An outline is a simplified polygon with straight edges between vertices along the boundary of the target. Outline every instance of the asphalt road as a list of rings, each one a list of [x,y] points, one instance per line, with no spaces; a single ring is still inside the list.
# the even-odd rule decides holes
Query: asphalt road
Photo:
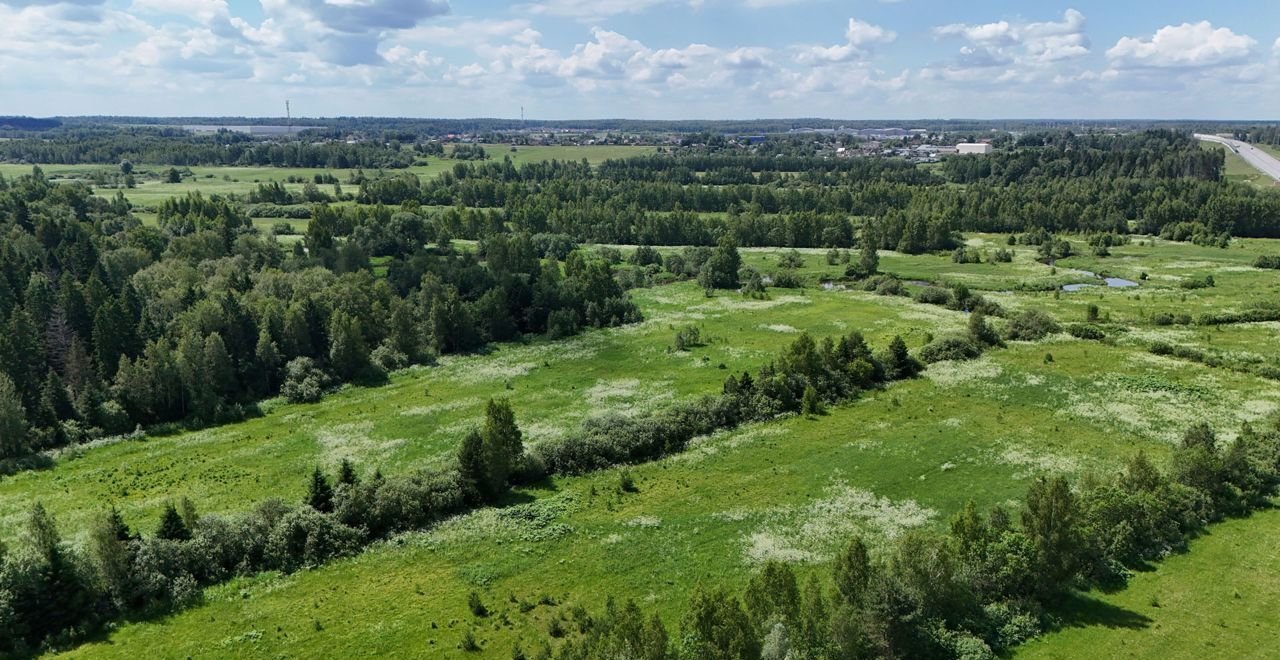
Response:
[[[1238,140],[1220,137],[1215,135],[1198,134],[1194,136],[1201,140],[1213,142],[1225,145],[1233,150],[1255,168],[1280,183],[1280,161],[1266,152],[1250,144]]]

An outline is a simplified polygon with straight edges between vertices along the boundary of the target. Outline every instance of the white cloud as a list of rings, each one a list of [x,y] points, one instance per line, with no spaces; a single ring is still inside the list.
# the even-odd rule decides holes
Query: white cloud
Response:
[[[935,28],[933,33],[940,37],[961,37],[972,44],[962,47],[960,53],[960,66],[1002,66],[1015,63],[1020,64],[1044,63],[1077,58],[1088,54],[1090,44],[1084,33],[1085,16],[1077,10],[1069,9],[1064,12],[1061,21],[1018,23],[1003,21],[981,24],[956,23]]]
[[[1246,35],[1237,34],[1226,28],[1214,28],[1207,20],[1196,23],[1186,23],[1176,26],[1171,25],[1161,28],[1149,39],[1122,37],[1106,54],[1113,65],[1121,67],[1207,67],[1240,62],[1250,57],[1257,45],[1256,40]]]
[[[811,46],[803,49],[797,56],[797,61],[803,64],[813,64],[817,65],[847,62],[868,57],[874,45],[891,43],[896,37],[896,33],[880,26],[850,18],[845,33],[845,43],[831,46]]]
[[[696,0],[685,3],[677,2],[677,0],[541,0],[524,6],[532,13],[567,17],[590,21],[627,13],[639,13],[661,5],[674,4],[696,4]]]

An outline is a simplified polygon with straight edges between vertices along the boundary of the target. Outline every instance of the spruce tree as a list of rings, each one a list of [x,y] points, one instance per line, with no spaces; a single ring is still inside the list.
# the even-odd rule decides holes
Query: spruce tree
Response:
[[[24,454],[29,448],[27,444],[28,421],[21,395],[17,391],[12,380],[4,373],[0,371],[0,457],[14,457]]]
[[[333,490],[327,478],[317,465],[312,473],[305,502],[310,507],[323,513],[330,513],[333,509]]]
[[[167,540],[183,541],[191,539],[191,532],[173,503],[169,502],[165,507],[160,524],[155,534],[157,538]]]
[[[359,480],[352,463],[348,458],[343,458],[340,465],[338,483],[348,486],[355,486]]]

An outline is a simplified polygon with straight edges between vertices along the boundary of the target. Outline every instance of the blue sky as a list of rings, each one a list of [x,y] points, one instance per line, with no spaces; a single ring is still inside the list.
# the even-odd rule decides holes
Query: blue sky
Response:
[[[367,115],[451,117],[517,117],[522,105],[530,118],[742,118],[815,116],[841,118],[1280,118],[1280,1],[1213,2],[1176,0],[1024,2],[757,0],[532,0],[516,3],[457,0],[0,0],[0,114],[280,115],[286,97],[303,116]]]

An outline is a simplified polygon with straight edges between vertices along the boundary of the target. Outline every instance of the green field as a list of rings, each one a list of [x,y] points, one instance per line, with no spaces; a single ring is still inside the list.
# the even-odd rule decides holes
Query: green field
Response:
[[[338,178],[349,192],[355,192],[354,186],[345,184],[357,170],[351,169],[198,166],[189,168],[193,175],[176,184],[165,183],[162,176],[170,167],[162,165],[135,164],[136,188],[120,190],[132,204],[144,208],[155,208],[165,199],[197,191],[206,194],[229,194],[248,195],[259,183],[282,182],[290,191],[301,192],[303,183],[286,183],[291,177],[311,181],[316,174],[330,174]],[[553,160],[586,160],[594,164],[607,160],[652,153],[655,148],[612,145],[588,146],[519,146],[513,151],[510,145],[485,145],[486,150],[495,161],[509,156],[515,164]],[[40,165],[46,175],[57,180],[90,180],[94,172],[118,172],[118,167],[107,165]],[[428,164],[414,166],[404,170],[388,170],[389,174],[408,171],[426,180],[450,169],[460,161],[435,157],[426,159]],[[32,166],[25,164],[0,163],[0,175],[9,178],[31,173]],[[96,190],[102,196],[113,197],[118,189],[104,188]]]
[[[508,657],[513,645],[543,640],[551,618],[565,617],[575,605],[598,611],[607,595],[634,598],[677,627],[690,584],[741,586],[763,559],[778,558],[806,571],[823,566],[836,544],[857,531],[878,547],[911,526],[940,526],[970,498],[982,506],[1016,502],[1033,476],[1109,474],[1140,448],[1162,461],[1187,424],[1204,420],[1230,439],[1242,423],[1280,410],[1280,383],[1225,369],[1151,355],[1145,345],[1156,337],[1262,354],[1275,344],[1277,323],[1243,324],[1221,328],[1154,326],[1148,320],[1156,311],[1230,309],[1269,297],[1274,300],[1280,276],[1247,265],[1268,243],[1242,240],[1226,250],[1138,238],[1107,258],[1072,257],[1052,270],[1020,246],[1013,264],[953,264],[948,256],[882,253],[881,268],[907,278],[964,283],[1010,308],[1039,307],[1066,321],[1082,321],[1089,303],[1110,315],[1114,343],[1080,341],[1063,334],[994,350],[975,362],[933,364],[922,378],[895,384],[816,418],[792,417],[703,438],[682,454],[631,468],[639,492],[621,493],[616,469],[516,491],[507,507],[478,510],[430,530],[402,535],[348,559],[292,575],[265,574],[209,588],[205,604],[160,620],[128,623],[70,653],[86,657],[295,657],[391,653],[453,657],[464,629],[472,627],[487,656]],[[129,522],[150,531],[166,499],[188,494],[204,512],[241,511],[268,497],[300,498],[311,467],[353,458],[362,471],[402,472],[448,460],[461,433],[479,420],[487,397],[508,396],[530,444],[572,431],[586,416],[608,410],[632,415],[717,389],[727,372],[757,368],[803,330],[822,337],[861,328],[875,347],[901,333],[912,347],[964,326],[965,315],[901,298],[813,286],[800,290],[770,289],[770,299],[755,302],[727,292],[708,298],[691,282],[632,291],[647,321],[562,341],[499,346],[490,354],[448,357],[437,366],[401,372],[382,388],[347,388],[314,405],[266,404],[263,417],[209,430],[82,448],[59,457],[53,467],[0,480],[0,525],[10,537],[22,509],[36,496],[57,516],[65,535],[78,543],[90,513],[84,502],[115,503]],[[1221,526],[1126,591],[1099,597],[1113,607],[1079,614],[1074,625],[1026,648],[1025,653],[1070,656],[1094,646],[1154,656],[1180,639],[1194,646],[1217,638],[1184,630],[1199,606],[1234,625],[1264,631],[1275,623],[1267,595],[1195,601],[1190,594],[1245,543],[1261,562],[1275,562],[1274,542],[1266,539],[1278,520],[1271,512]],[[1097,287],[1058,294],[1011,290],[1014,282],[1057,283],[1089,281],[1071,267],[1146,280],[1137,290]],[[690,352],[668,352],[676,327],[696,322],[711,340]],[[817,250],[804,251],[804,275],[811,284],[842,273]],[[1135,632],[1107,627],[1116,607],[1156,621]],[[743,250],[744,262],[772,273],[782,250]],[[467,611],[466,596],[474,589],[494,613],[478,620]],[[1185,292],[1179,281],[1213,273],[1216,287]],[[1001,237],[971,236],[970,245],[995,248]],[[1268,566],[1240,563],[1239,575]],[[1158,616],[1147,606],[1158,592]],[[1246,640],[1224,649],[1251,649]]]
[[[1274,658],[1276,613],[1280,607],[1280,511],[1269,510],[1245,519],[1226,522],[1194,542],[1190,553],[1170,558],[1150,572],[1136,575],[1125,589],[1112,594],[1092,594],[1079,598],[1064,615],[1064,628],[1027,644],[1015,655],[1019,658],[1065,659],[1085,656],[1115,658],[1191,659],[1211,657],[1228,658]]]

